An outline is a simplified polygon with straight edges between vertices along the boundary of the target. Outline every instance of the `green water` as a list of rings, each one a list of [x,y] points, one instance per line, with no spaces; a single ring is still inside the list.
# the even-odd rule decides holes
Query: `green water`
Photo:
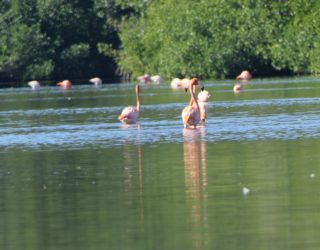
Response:
[[[204,82],[206,88],[212,95],[207,124],[195,130],[183,128],[180,116],[182,109],[188,101],[188,95],[182,91],[171,90],[168,84],[162,86],[142,87],[142,106],[139,124],[130,126],[122,126],[116,119],[122,108],[135,102],[132,84],[106,85],[98,89],[91,86],[76,86],[69,91],[46,87],[35,92],[28,89],[1,89],[0,124],[0,245],[1,249],[226,249],[320,249],[320,216],[319,212],[320,203],[319,162],[320,136],[319,109],[320,79],[313,78],[256,79],[248,84],[240,95],[234,95],[232,91],[233,81]],[[243,193],[243,188],[248,188],[250,193]]]

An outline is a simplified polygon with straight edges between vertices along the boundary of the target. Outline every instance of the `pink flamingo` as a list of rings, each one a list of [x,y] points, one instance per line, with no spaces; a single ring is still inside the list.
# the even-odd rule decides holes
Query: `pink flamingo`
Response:
[[[190,81],[189,85],[189,89],[191,97],[188,107],[187,105],[182,111],[182,120],[185,128],[189,127],[190,126],[194,126],[195,129],[197,125],[200,121],[200,108],[197,100],[195,94],[195,89],[196,85],[200,85],[198,83],[198,79],[196,78],[192,78]],[[201,89],[203,90],[203,86]]]
[[[191,79],[185,78],[182,79],[178,78],[174,78],[171,82],[171,87],[175,89],[179,89],[188,88],[190,80]]]
[[[143,75],[138,77],[138,79],[140,82],[141,83],[146,84],[150,84],[152,81],[151,76],[149,74],[145,74]]]
[[[200,109],[200,114],[202,123],[203,122],[208,118],[208,101],[210,96],[211,96],[208,91],[204,90],[198,94],[198,102]]]
[[[134,124],[138,120],[140,108],[140,86],[137,84],[135,89],[136,93],[136,98],[137,102],[136,107],[132,106],[129,106],[123,109],[121,115],[118,116],[118,118],[122,123],[129,124]]]
[[[252,79],[252,77],[251,73],[247,70],[243,71],[242,70],[241,74],[236,77],[237,80],[247,80],[247,81]]]
[[[162,84],[163,82],[163,80],[160,75],[154,75],[150,77],[150,79],[153,83],[158,84]]]
[[[72,84],[70,80],[64,80],[62,81],[57,83],[56,85],[62,87],[64,89],[70,89],[72,86]]]

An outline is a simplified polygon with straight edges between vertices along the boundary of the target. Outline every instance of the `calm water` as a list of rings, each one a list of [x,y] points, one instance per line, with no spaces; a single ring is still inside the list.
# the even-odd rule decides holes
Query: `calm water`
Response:
[[[209,118],[205,126],[194,129],[183,129],[180,112],[190,99],[188,93],[171,89],[167,83],[161,86],[143,86],[141,92],[142,107],[139,124],[127,126],[118,123],[117,118],[124,106],[136,104],[133,84],[110,84],[97,88],[90,85],[76,86],[71,90],[64,91],[55,87],[44,87],[36,91],[26,88],[0,90],[0,160],[0,249],[147,249],[202,249],[289,249],[320,249],[320,154],[320,78],[282,78],[278,79],[258,79],[246,84],[241,94],[235,95],[232,90],[234,80],[204,82],[205,87],[212,94],[209,106]]]

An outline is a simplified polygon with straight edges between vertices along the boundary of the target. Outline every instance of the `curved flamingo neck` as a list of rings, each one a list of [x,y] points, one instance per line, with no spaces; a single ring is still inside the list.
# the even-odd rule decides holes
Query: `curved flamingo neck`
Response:
[[[136,97],[137,103],[136,108],[139,112],[140,108],[140,86],[138,85],[136,85],[136,90],[135,88],[136,92]]]
[[[194,102],[199,110],[200,110],[199,105],[197,99],[195,95],[196,90],[197,80],[192,79],[189,85],[189,89],[191,96],[190,103],[189,101],[189,106],[193,106]]]

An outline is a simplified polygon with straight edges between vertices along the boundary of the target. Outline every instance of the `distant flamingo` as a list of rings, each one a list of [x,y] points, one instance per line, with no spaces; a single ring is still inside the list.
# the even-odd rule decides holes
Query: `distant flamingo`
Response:
[[[30,81],[27,83],[28,85],[29,86],[33,89],[38,89],[40,87],[40,83],[36,80],[31,80],[33,81]]]
[[[151,76],[150,79],[153,83],[160,84],[162,84],[163,81],[160,75],[153,75],[155,76]]]
[[[198,85],[198,79],[196,78],[192,78],[190,81],[189,85],[189,89],[191,97],[188,107],[187,105],[182,111],[182,120],[185,128],[190,126],[194,126],[195,129],[197,125],[200,121],[200,108],[197,100],[195,94],[195,86]]]
[[[238,83],[234,85],[233,90],[233,91],[235,94],[239,94],[242,90],[242,84]]]
[[[174,78],[171,82],[171,87],[175,89],[180,88],[182,88],[183,87],[181,81],[182,80],[178,78]]]
[[[150,84],[152,82],[151,77],[149,74],[145,74],[143,75],[138,77],[138,80],[141,82],[139,83],[146,84]]]
[[[203,123],[208,117],[208,101],[210,96],[211,96],[208,91],[204,90],[205,91],[201,91],[198,95],[198,103],[200,108],[200,112],[201,120]]]
[[[181,81],[183,85],[184,88],[188,88],[191,80],[188,78],[183,78]]]
[[[243,71],[242,70],[241,74],[236,77],[237,80],[247,80],[247,81],[252,79],[252,77],[251,73],[247,70]]]
[[[102,79],[99,78],[99,77],[96,77],[92,78],[88,81],[94,84],[96,86],[101,86],[102,84]]]
[[[138,120],[140,108],[140,86],[137,84],[135,89],[136,93],[136,97],[137,103],[136,107],[132,106],[127,107],[123,109],[121,115],[118,116],[118,119],[122,122],[126,124],[134,124]]]
[[[62,87],[64,89],[70,89],[72,86],[72,84],[70,80],[64,80],[62,81],[57,83],[56,85]]]
[[[174,78],[171,82],[171,87],[175,89],[179,89],[188,88],[190,80],[191,79],[186,78],[182,79],[178,78]]]

